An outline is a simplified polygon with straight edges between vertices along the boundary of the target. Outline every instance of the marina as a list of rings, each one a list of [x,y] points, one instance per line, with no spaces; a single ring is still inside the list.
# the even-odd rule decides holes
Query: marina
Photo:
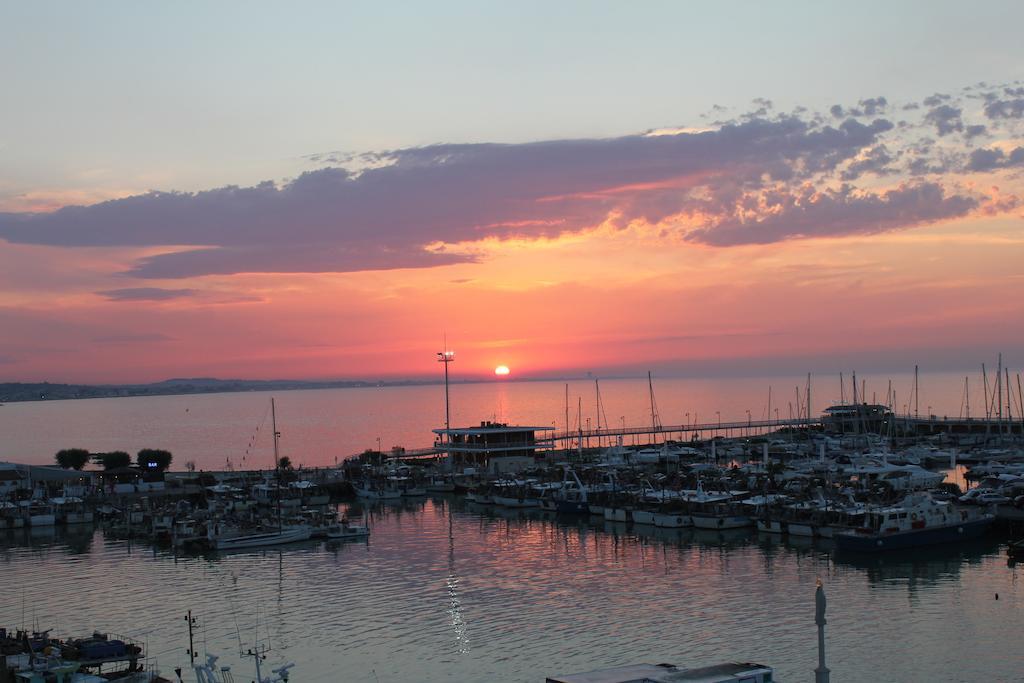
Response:
[[[869,623],[883,635],[892,616],[891,591],[901,585],[913,597],[908,614],[916,638],[936,637],[935,605],[920,611],[921,594],[960,605],[942,624],[986,620],[1017,601],[1018,495],[1024,494],[1020,449],[1007,432],[999,441],[962,443],[951,433],[898,440],[860,428],[849,435],[828,417],[763,433],[677,440],[658,432],[655,441],[628,446],[622,438],[576,439],[568,449],[555,448],[554,428],[482,420],[477,426],[435,428],[444,445],[439,455],[369,449],[329,467],[292,467],[286,432],[270,402],[267,440],[251,442],[249,455],[274,469],[149,472],[132,466],[78,472],[40,465],[5,466],[7,486],[0,551],[16,587],[0,605],[0,617],[22,629],[120,629],[127,614],[115,609],[91,610],[113,623],[88,623],[88,609],[71,615],[31,577],[38,557],[48,569],[70,562],[99,581],[108,552],[139,600],[156,606],[169,580],[195,608],[219,635],[204,642],[219,663],[185,663],[201,680],[229,659],[235,672],[250,666],[239,643],[247,618],[277,630],[279,667],[295,680],[337,680],[333,666],[354,667],[354,680],[444,680],[462,670],[469,680],[558,681],[559,670],[570,680],[631,675],[636,660],[681,662],[676,668],[649,672],[670,681],[721,673],[722,651],[733,661],[762,662],[771,680],[802,680],[813,667],[809,621],[787,612],[820,579],[829,585],[838,616],[830,637],[830,667],[846,680],[898,679],[908,662],[882,658],[874,670],[857,659]],[[153,673],[183,666],[181,638],[170,625],[143,619]],[[1013,657],[987,641],[1000,655],[967,668],[996,679]],[[326,657],[311,643],[336,641],[321,631],[329,625],[351,637],[337,643],[345,657]],[[554,650],[539,625],[562,630],[566,609],[580,622]],[[993,596],[964,611],[963,592],[981,585]],[[136,585],[132,571],[161,575],[159,585]],[[765,641],[804,656],[781,660]],[[34,610],[29,618],[19,611],[18,596]],[[593,601],[591,594],[609,596],[611,609]],[[867,603],[878,615],[849,611]]]

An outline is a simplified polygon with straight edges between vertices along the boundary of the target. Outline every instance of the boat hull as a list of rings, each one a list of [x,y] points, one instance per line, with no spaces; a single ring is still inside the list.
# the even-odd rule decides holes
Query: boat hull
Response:
[[[539,507],[540,501],[534,498],[521,498],[497,496],[493,496],[493,500],[495,505],[512,508],[526,508]]]
[[[326,530],[326,538],[333,540],[355,539],[366,538],[371,534],[367,526],[349,526],[347,527],[331,527]]]
[[[590,514],[587,502],[558,500],[560,501],[556,501],[556,508],[557,512],[565,514]]]
[[[217,550],[229,550],[271,546],[307,540],[311,537],[311,529],[306,528],[302,529],[287,529],[282,531],[248,535],[231,538],[221,538],[213,539],[212,543]]]
[[[625,522],[630,520],[630,511],[625,508],[616,508],[604,507],[604,520],[616,522]]]
[[[816,534],[814,525],[791,522],[787,525],[789,534],[793,536],[808,537],[814,537]]]
[[[855,532],[837,533],[834,538],[838,550],[862,552],[876,552],[963,541],[979,537],[985,533],[994,521],[992,517],[967,521],[961,523],[888,534],[863,534]]]
[[[757,529],[762,532],[778,534],[784,534],[787,530],[783,522],[777,520],[761,519],[757,519]]]
[[[653,521],[656,527],[665,528],[683,528],[693,526],[693,521],[690,515],[673,513],[655,513]]]
[[[632,513],[632,520],[634,524],[649,525],[654,525],[654,521],[655,513],[643,510],[634,510]]]
[[[700,529],[712,529],[716,530],[729,529],[736,529],[751,526],[752,523],[749,517],[741,516],[703,516],[693,515],[692,518],[694,526]]]

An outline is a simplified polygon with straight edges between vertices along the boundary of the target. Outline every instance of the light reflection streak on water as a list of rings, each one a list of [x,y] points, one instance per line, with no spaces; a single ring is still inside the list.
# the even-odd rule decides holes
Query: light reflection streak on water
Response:
[[[456,647],[459,654],[468,654],[470,647],[467,625],[463,616],[461,604],[458,595],[458,578],[455,571],[455,545],[451,505],[447,506],[449,525],[448,529],[449,541],[449,571],[446,582],[449,596],[450,606],[448,613],[455,638]]]

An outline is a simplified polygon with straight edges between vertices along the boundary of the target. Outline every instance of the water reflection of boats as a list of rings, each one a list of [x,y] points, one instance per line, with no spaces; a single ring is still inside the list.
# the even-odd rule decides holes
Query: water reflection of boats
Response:
[[[692,535],[694,541],[701,545],[710,546],[721,546],[728,547],[742,545],[753,537],[752,528],[748,527],[745,528],[712,530],[693,528]]]
[[[679,528],[671,528],[659,527],[643,524],[645,525],[634,525],[631,532],[638,538],[652,540],[673,545],[682,545],[692,540],[693,531],[693,527]]]
[[[32,529],[27,527],[9,530],[0,530],[0,547],[34,547],[65,546],[71,553],[78,554],[88,552],[93,541],[95,533],[93,527],[72,526],[63,529],[59,527],[39,527]]]
[[[870,581],[889,581],[895,579],[908,579],[913,583],[933,584],[959,575],[966,566],[981,563],[985,558],[1000,554],[1000,542],[990,536],[946,546],[941,545],[895,550],[882,554],[867,554],[837,550],[833,555],[835,563],[865,570]]]

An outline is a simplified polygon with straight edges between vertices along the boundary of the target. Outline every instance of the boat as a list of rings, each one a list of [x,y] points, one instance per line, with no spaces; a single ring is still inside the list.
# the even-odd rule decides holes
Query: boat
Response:
[[[975,509],[958,508],[947,502],[936,501],[926,493],[908,495],[900,504],[886,507],[869,508],[865,511],[863,527],[835,533],[833,537],[839,550],[873,552],[963,541],[981,536],[987,531],[994,521],[994,516]]]
[[[23,528],[25,525],[25,520],[19,508],[16,504],[6,501],[0,501],[0,530],[8,529]]]
[[[330,503],[330,495],[324,488],[311,481],[305,480],[301,480],[289,483],[289,489],[293,494],[297,493],[302,505],[305,506],[313,506],[326,505]]]
[[[733,498],[732,493],[709,493],[704,490],[702,481],[698,480],[697,490],[691,491],[684,491],[681,499],[691,504],[692,508],[691,517],[694,527],[701,529],[712,529],[716,530],[735,529],[751,526],[753,522],[749,516],[735,513],[729,503]]]
[[[90,637],[63,640],[49,636],[51,631],[9,631],[0,627],[0,680],[11,680],[20,683],[105,683],[116,680],[120,683],[171,683],[166,679],[160,677],[155,665],[147,665],[143,645],[125,637],[95,632]]]
[[[364,525],[351,525],[345,517],[338,524],[332,525],[327,529],[326,536],[329,540],[341,540],[366,538],[370,535],[370,531],[368,527]]]
[[[589,514],[587,498],[587,490],[580,480],[575,471],[570,468],[566,468],[561,488],[556,491],[553,497],[556,511],[560,513],[571,514]]]
[[[399,500],[402,496],[402,492],[398,489],[364,480],[354,487],[357,497],[369,500]]]
[[[532,481],[525,481],[513,480],[511,481],[500,481],[495,483],[491,494],[494,504],[498,506],[512,508],[526,508],[541,507],[541,492],[534,490]]]
[[[396,476],[388,478],[388,488],[399,491],[399,497],[422,497],[427,495],[427,491],[425,487],[416,485],[412,478],[403,476]]]
[[[456,491],[456,485],[451,476],[434,475],[425,486],[427,493],[450,493]]]
[[[29,501],[19,501],[26,526],[33,527],[53,527],[56,523],[56,515],[53,505],[43,501],[35,500]]]
[[[754,663],[726,663],[692,669],[682,669],[672,664],[640,664],[621,666],[593,671],[567,675],[550,676],[545,679],[546,683],[734,683],[772,683],[774,670],[770,667]]]
[[[231,550],[263,547],[286,544],[310,539],[312,535],[312,530],[309,526],[301,525],[289,526],[271,530],[264,529],[246,530],[238,527],[226,526],[220,522],[209,524],[207,537],[210,547],[216,550]]]
[[[87,509],[83,499],[75,496],[66,496],[49,499],[53,507],[57,523],[70,525],[79,524],[91,524],[94,520],[94,516],[93,512]]]

